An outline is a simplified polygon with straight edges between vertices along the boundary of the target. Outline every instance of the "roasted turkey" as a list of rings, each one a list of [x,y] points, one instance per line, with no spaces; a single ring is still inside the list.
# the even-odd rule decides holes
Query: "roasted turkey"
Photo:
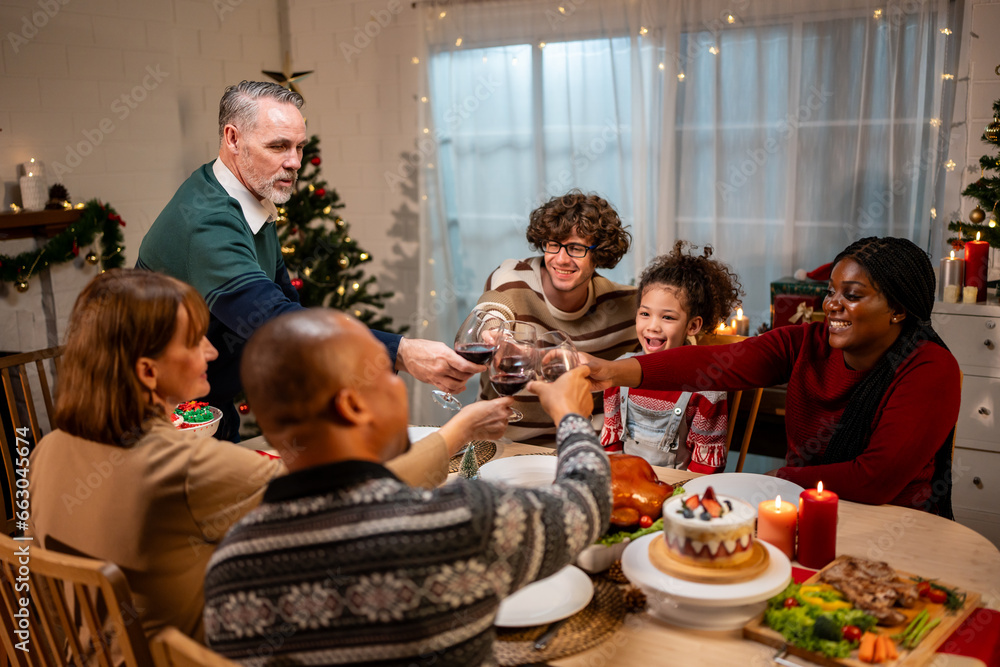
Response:
[[[661,516],[663,502],[672,495],[673,486],[658,479],[650,464],[644,459],[638,456],[623,454],[611,454],[609,457],[611,469],[611,483],[613,508],[610,521],[612,525],[624,527],[638,524],[641,516],[646,515],[655,520]]]

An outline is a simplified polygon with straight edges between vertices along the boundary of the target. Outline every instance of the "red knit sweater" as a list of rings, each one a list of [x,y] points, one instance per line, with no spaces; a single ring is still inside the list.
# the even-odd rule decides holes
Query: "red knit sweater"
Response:
[[[696,391],[744,389],[788,383],[785,418],[787,437],[786,465],[777,474],[804,487],[814,487],[819,481],[846,500],[872,504],[893,504],[923,509],[929,494],[935,454],[955,424],[960,406],[960,371],[953,354],[934,343],[923,343],[902,363],[880,403],[872,425],[872,434],[867,449],[853,461],[822,465],[823,454],[855,387],[867,374],[847,368],[842,351],[830,347],[824,322],[806,325],[781,327],[737,344],[725,346],[689,346],[638,357],[643,373],[642,388]]]

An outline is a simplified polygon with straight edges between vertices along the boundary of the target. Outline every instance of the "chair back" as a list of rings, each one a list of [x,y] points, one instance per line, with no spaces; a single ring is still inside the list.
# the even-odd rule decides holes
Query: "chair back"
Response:
[[[763,386],[748,391],[753,391],[751,404],[746,426],[742,438],[740,452],[735,471],[742,472],[763,393]],[[726,443],[727,452],[730,448],[737,420],[739,406],[743,395],[743,389],[730,392],[729,400],[730,406],[728,420]],[[744,336],[730,335],[704,334],[698,340],[698,345],[726,345],[736,343],[746,339]]]
[[[97,665],[111,667],[120,662],[129,667],[152,667],[153,663],[127,581],[117,565],[93,559],[63,554],[42,548],[30,539],[0,535],[0,641],[10,663],[19,667],[62,665]]]
[[[238,667],[237,663],[231,661],[184,634],[178,629],[171,626],[158,633],[150,642],[150,648],[156,667]]]
[[[3,459],[4,481],[0,481],[0,505],[4,511],[0,518],[4,534],[12,535],[19,530],[14,515],[15,482],[18,468],[25,467],[14,465],[21,456],[20,450],[30,451],[42,436],[51,430],[53,407],[52,393],[44,362],[49,360],[54,372],[57,360],[64,348],[57,347],[37,351],[0,357],[0,379],[2,383],[6,407],[13,429],[10,433],[0,419],[0,455]],[[46,429],[41,429],[30,375],[36,375],[41,397],[45,407]],[[33,373],[28,373],[33,366]]]

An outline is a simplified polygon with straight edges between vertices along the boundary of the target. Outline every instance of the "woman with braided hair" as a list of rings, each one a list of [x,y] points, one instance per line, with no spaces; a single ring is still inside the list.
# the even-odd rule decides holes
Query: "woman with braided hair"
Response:
[[[772,473],[808,488],[820,482],[846,500],[864,503],[905,505],[951,518],[951,443],[960,403],[960,372],[957,362],[930,325],[935,288],[934,272],[926,253],[906,239],[869,237],[853,243],[836,256],[824,307],[826,322],[782,327],[731,346],[687,346],[615,362],[592,361],[590,378],[597,387],[622,386],[681,391],[734,390],[787,383],[786,422],[787,442],[786,465]]]

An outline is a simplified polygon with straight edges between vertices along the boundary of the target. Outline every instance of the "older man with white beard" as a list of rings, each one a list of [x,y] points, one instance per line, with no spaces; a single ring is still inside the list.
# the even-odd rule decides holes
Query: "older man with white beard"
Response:
[[[244,343],[259,326],[279,314],[303,308],[284,264],[274,223],[277,217],[276,204],[286,203],[293,192],[307,138],[300,94],[273,83],[245,81],[227,88],[220,101],[219,124],[220,146],[218,159],[199,167],[181,186],[151,226],[140,246],[136,267],[162,272],[191,284],[204,296],[211,313],[208,337],[220,354],[207,368],[212,392],[204,399],[224,412],[216,438],[239,441],[239,419],[232,400],[240,392],[239,361]],[[468,377],[486,368],[466,361],[442,343],[372,331],[385,346],[395,369],[451,392],[463,391]]]

